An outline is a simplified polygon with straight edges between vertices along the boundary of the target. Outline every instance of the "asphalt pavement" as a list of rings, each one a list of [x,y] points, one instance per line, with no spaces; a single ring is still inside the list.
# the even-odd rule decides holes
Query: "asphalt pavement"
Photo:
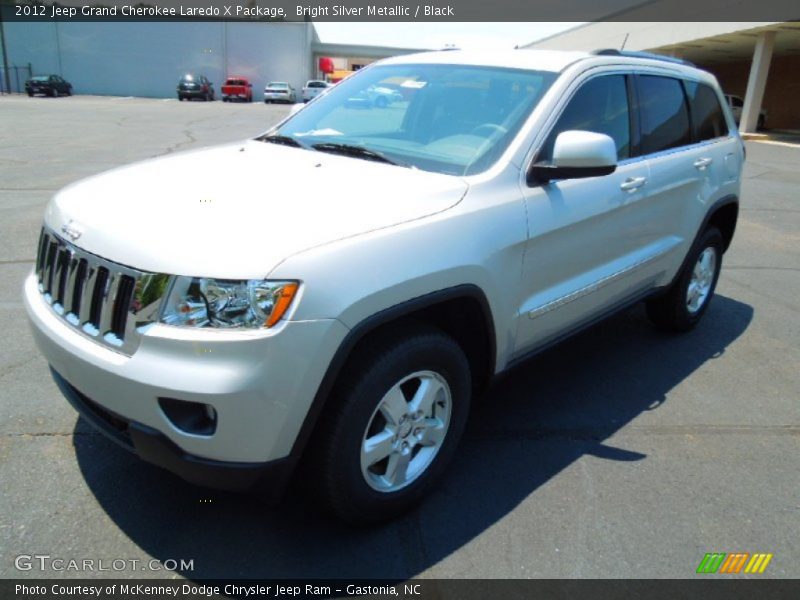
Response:
[[[133,161],[253,136],[287,113],[288,107],[80,96],[67,98],[0,97],[0,386],[0,577],[166,577],[519,578],[691,578],[706,552],[766,552],[775,555],[762,577],[797,577],[800,554],[800,200],[800,144],[748,142],[741,214],[733,245],[725,258],[717,294],[700,326],[690,334],[674,336],[654,331],[639,306],[619,315],[502,376],[473,413],[468,432],[449,476],[421,508],[394,522],[372,529],[351,529],[319,513],[312,500],[293,490],[278,508],[265,508],[257,499],[199,489],[134,458],[85,426],[59,393],[32,341],[21,300],[22,280],[31,269],[44,206],[56,190],[80,178]],[[101,572],[17,570],[14,557],[37,554],[61,558],[140,561],[134,566]],[[192,569],[150,571],[146,563],[153,559],[193,560]]]

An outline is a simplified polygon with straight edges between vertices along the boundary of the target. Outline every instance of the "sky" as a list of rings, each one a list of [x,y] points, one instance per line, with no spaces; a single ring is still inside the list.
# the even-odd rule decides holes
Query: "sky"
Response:
[[[575,22],[565,23],[544,22],[522,23],[442,23],[426,22],[404,23],[362,23],[316,22],[315,27],[322,42],[427,49],[439,49],[448,44],[453,44],[462,49],[489,50],[512,48],[516,45],[522,45],[579,25]]]

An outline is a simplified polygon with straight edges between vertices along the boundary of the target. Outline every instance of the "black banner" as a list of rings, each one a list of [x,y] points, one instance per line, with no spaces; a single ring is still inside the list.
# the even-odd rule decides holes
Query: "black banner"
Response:
[[[377,22],[381,21],[496,22],[526,21],[547,22],[621,21],[636,22],[689,22],[788,21],[800,19],[800,4],[795,0],[706,0],[699,2],[691,0],[542,0],[232,0],[1,0],[4,21],[185,21],[190,20],[327,21]]]
[[[157,580],[0,580],[0,598],[23,600],[131,600],[206,600],[216,598],[291,600],[318,600],[328,598],[356,598],[412,600],[473,600],[496,599],[509,600],[590,598],[597,600],[636,598],[675,600],[694,598],[729,600],[757,598],[763,600],[798,598],[800,594],[800,580],[768,580],[719,578],[712,575],[690,580],[446,580],[418,579],[401,582],[371,580],[365,581],[299,581],[215,580],[193,581]]]

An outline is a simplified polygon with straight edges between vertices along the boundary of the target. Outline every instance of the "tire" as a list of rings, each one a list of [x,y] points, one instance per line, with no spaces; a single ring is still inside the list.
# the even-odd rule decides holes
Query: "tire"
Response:
[[[763,130],[765,125],[765,120],[762,114],[758,117],[757,124],[757,130]]]
[[[178,95],[178,100],[182,102],[184,99],[185,98],[181,95]]]
[[[32,97],[34,96],[33,92],[27,92],[28,97]]]
[[[68,96],[72,96],[73,93],[72,86],[69,86],[67,89],[66,95]]]
[[[318,424],[310,454],[309,480],[329,510],[344,521],[355,524],[369,524],[392,518],[412,508],[435,486],[454,454],[467,421],[471,392],[469,364],[461,348],[453,339],[436,329],[419,326],[412,326],[385,336],[349,361],[329,400],[329,405]],[[378,438],[382,441],[372,456],[366,452],[367,440]],[[413,403],[424,397],[433,401],[423,402],[421,411],[428,415],[421,418]],[[395,477],[390,476],[391,467],[406,463],[405,477],[395,470]],[[435,392],[426,396],[423,391]]]
[[[648,316],[657,327],[664,330],[683,332],[691,330],[697,325],[707,309],[715,290],[721,267],[724,243],[722,235],[716,227],[709,227],[703,234],[697,244],[693,248],[677,279],[665,294],[648,301],[646,305]]]

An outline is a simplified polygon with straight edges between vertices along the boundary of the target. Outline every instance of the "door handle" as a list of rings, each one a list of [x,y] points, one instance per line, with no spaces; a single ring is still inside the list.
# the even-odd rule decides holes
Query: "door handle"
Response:
[[[703,170],[707,167],[712,164],[713,160],[712,158],[703,157],[698,159],[694,161],[693,166],[699,170]]]
[[[620,187],[623,191],[632,192],[638,189],[643,186],[646,182],[646,177],[630,177],[620,184]]]

